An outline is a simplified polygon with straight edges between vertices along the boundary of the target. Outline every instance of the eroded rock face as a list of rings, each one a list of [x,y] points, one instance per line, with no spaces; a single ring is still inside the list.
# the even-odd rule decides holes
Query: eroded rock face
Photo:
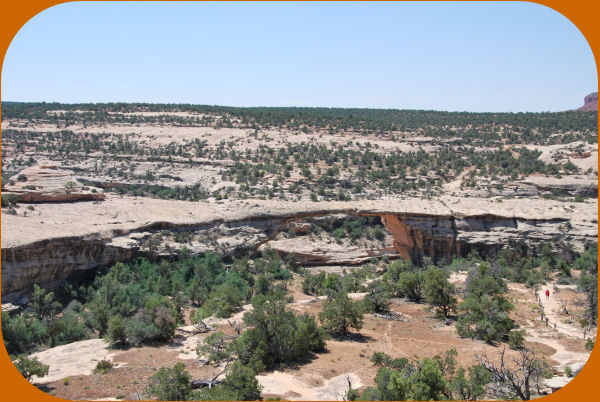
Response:
[[[17,247],[2,249],[2,301],[13,301],[23,294],[28,293],[33,284],[40,284],[49,287],[59,286],[66,278],[77,272],[110,265],[120,261],[125,261],[140,257],[154,258],[177,256],[184,246],[193,254],[216,253],[226,256],[239,256],[258,247],[276,233],[285,220],[281,219],[249,219],[244,221],[225,223],[215,221],[206,225],[175,225],[164,221],[142,227],[138,230],[122,235],[115,233],[113,238],[101,234],[81,237],[69,237],[45,240]],[[160,234],[165,232],[171,232],[173,237],[179,233],[190,233],[197,239],[207,240],[179,243]],[[159,242],[152,240],[162,236]]]
[[[473,249],[485,255],[505,247],[518,246],[534,247],[557,237],[579,250],[586,240],[593,241],[597,235],[597,199],[581,203],[568,203],[545,200],[506,200],[501,203],[484,199],[463,199],[448,197],[443,200],[401,199],[386,199],[375,201],[318,203],[294,202],[271,204],[267,201],[235,202],[220,204],[110,196],[103,203],[41,204],[35,205],[35,213],[26,217],[2,213],[2,301],[9,302],[28,292],[34,283],[50,286],[59,284],[72,273],[107,265],[141,256],[153,257],[177,255],[184,246],[194,253],[215,252],[224,255],[235,256],[267,246],[274,240],[272,245],[283,254],[296,254],[302,264],[354,264],[379,255],[397,255],[418,260],[427,257],[437,260],[467,254]],[[334,222],[358,215],[379,217],[393,239],[378,249],[340,248],[334,243],[326,247],[306,249],[292,239],[277,243],[276,235],[293,227],[302,231],[316,222]]]
[[[420,260],[423,256],[428,256],[435,260],[445,256],[446,258],[456,254],[456,231],[453,216],[407,216],[390,214],[382,215],[382,222],[394,238],[394,248],[403,258],[407,259]]]
[[[11,177],[11,183],[4,187],[2,192],[6,193],[16,194],[18,202],[32,203],[49,202],[60,202],[93,201],[104,200],[105,196],[101,189],[93,188],[84,188],[77,180],[70,171],[58,168],[57,166],[52,165],[50,166],[35,166],[27,168],[17,175]]]
[[[584,98],[584,105],[576,110],[579,111],[597,111],[598,109],[598,94],[599,93],[595,92],[588,95]]]
[[[571,177],[559,179],[549,177],[533,176],[518,182],[519,190],[522,194],[526,192],[528,187],[532,187],[538,192],[530,191],[535,195],[558,192],[560,194],[564,194],[573,196],[592,197],[597,197],[598,193],[598,182],[595,180],[582,178],[576,179]]]
[[[355,265],[365,263],[369,261],[374,257],[379,257],[385,255],[392,258],[400,257],[395,252],[394,248],[366,248],[332,242],[317,244],[307,242],[297,238],[275,240],[264,244],[260,249],[270,248],[277,251],[281,256],[285,257],[289,255],[293,255],[296,262],[303,266],[326,265]]]
[[[82,238],[74,237],[75,238],[54,239],[38,242],[25,246],[2,250],[2,300],[14,300],[20,295],[29,291],[32,284],[39,284],[49,287],[54,287],[59,285],[76,271],[91,269],[131,259],[138,255],[135,248],[111,247],[105,239]]]

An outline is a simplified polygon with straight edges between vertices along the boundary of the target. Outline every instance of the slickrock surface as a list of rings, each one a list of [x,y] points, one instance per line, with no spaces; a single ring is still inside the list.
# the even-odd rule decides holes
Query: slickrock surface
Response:
[[[99,200],[104,200],[104,195],[101,189],[95,188],[85,188],[76,180],[71,171],[60,169],[54,165],[48,166],[35,166],[24,169],[19,175],[11,176],[11,181],[15,184],[9,184],[4,187],[2,191],[5,194],[12,193],[16,195],[19,202],[35,203],[48,202],[65,202]]]
[[[100,360],[111,360],[113,355],[119,352],[110,351],[106,342],[104,339],[89,339],[55,347],[32,355],[45,364],[49,365],[50,369],[48,374],[42,378],[34,378],[33,383],[46,383],[65,378],[70,376],[91,374]]]

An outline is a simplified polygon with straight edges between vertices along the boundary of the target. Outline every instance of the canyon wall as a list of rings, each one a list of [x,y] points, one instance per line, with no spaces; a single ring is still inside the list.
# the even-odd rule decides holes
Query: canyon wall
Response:
[[[65,236],[46,234],[46,239],[28,241],[26,224],[39,225],[45,223],[7,215],[2,219],[2,302],[14,301],[31,290],[34,283],[52,287],[58,285],[75,272],[92,269],[141,256],[152,257],[174,257],[184,245],[193,253],[201,254],[209,251],[228,256],[237,256],[265,245],[292,222],[295,227],[302,227],[304,221],[321,217],[337,216],[340,220],[345,215],[378,216],[393,238],[393,250],[375,250],[372,255],[393,254],[419,261],[424,257],[430,257],[435,261],[476,250],[484,255],[512,245],[523,245],[531,247],[558,237],[578,248],[587,240],[596,238],[597,224],[590,223],[586,227],[579,224],[574,229],[570,224],[572,216],[561,214],[526,217],[506,214],[456,211],[436,204],[415,207],[413,212],[401,205],[394,208],[370,205],[366,203],[340,203],[323,208],[315,207],[302,209],[300,205],[273,211],[260,208],[255,211],[237,209],[230,212],[205,211],[204,219],[190,223],[186,222],[187,211],[171,220],[143,221],[127,220],[115,229]],[[346,264],[359,263],[368,259],[348,252],[339,263]],[[4,241],[18,223],[24,232],[20,238],[15,234],[12,243]],[[306,260],[328,263],[328,257],[305,255]],[[174,236],[184,234],[191,240],[185,242],[173,241]],[[85,227],[100,225],[90,222]],[[172,237],[162,236],[167,231]],[[279,252],[287,253],[284,247]]]

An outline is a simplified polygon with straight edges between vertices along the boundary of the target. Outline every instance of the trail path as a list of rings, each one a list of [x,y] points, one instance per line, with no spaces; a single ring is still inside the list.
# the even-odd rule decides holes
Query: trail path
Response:
[[[584,333],[582,329],[572,324],[564,322],[564,316],[559,315],[562,308],[561,306],[560,293],[557,294],[554,290],[553,284],[547,284],[541,286],[539,293],[542,305],[544,309],[544,313],[551,323],[556,323],[556,330],[568,336],[583,339]],[[575,285],[556,285],[560,289],[572,289]],[[546,298],[545,294],[546,290],[550,290],[550,297]]]
[[[544,312],[551,325],[547,327],[537,327],[530,320],[524,328],[528,330],[525,340],[546,345],[552,347],[556,352],[550,357],[557,362],[559,368],[563,369],[567,366],[582,367],[587,361],[590,354],[570,351],[565,347],[564,343],[560,341],[560,337],[564,336],[570,338],[579,339],[583,339],[583,331],[574,325],[561,322],[565,318],[559,314],[561,309],[561,303],[559,297],[554,291],[553,284],[549,284],[541,287],[538,292]],[[516,284],[511,284],[509,288],[520,292],[527,293],[532,291]],[[546,290],[550,290],[550,296],[547,300],[545,294]],[[553,323],[557,323],[555,330]],[[562,286],[564,289],[568,286]]]
[[[560,298],[560,293],[556,294],[553,284],[549,284],[541,287],[538,292],[540,303],[549,322],[553,324],[557,324],[555,329],[554,325],[547,326],[540,326],[529,320],[526,320],[526,324],[522,327],[527,330],[525,340],[549,346],[556,351],[549,357],[558,363],[556,367],[559,371],[563,371],[569,366],[575,374],[584,366],[589,358],[590,353],[574,352],[567,349],[560,338],[582,339],[584,335],[582,330],[569,323],[563,323],[564,315],[560,314],[562,308]],[[544,384],[551,389],[553,392],[563,387],[573,379],[562,374],[562,376],[555,376],[549,379],[544,380]],[[524,293],[529,293],[532,291],[518,284],[510,284],[508,288]],[[558,289],[565,288],[573,288],[573,286],[562,285],[558,285]],[[550,290],[550,297],[546,299],[545,291]]]

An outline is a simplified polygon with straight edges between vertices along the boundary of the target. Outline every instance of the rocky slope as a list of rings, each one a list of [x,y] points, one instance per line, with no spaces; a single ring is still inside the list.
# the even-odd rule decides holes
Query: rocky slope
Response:
[[[18,174],[10,178],[9,183],[1,189],[3,194],[15,194],[18,202],[34,203],[47,202],[68,202],[83,201],[104,200],[104,195],[101,189],[81,185],[71,171],[58,168],[59,167],[54,165],[28,167]]]
[[[13,301],[29,291],[34,282],[49,286],[60,283],[73,272],[90,269],[139,256],[174,255],[184,246],[196,253],[212,251],[232,256],[256,249],[272,240],[291,223],[301,229],[305,220],[337,214],[379,216],[393,238],[393,247],[385,252],[408,258],[430,257],[435,260],[465,254],[474,248],[483,254],[508,246],[524,245],[533,246],[558,236],[576,247],[597,237],[597,199],[576,203],[541,200],[510,199],[500,203],[492,199],[471,199],[447,197],[437,200],[402,198],[387,198],[375,201],[345,202],[310,202],[236,201],[222,203],[171,201],[110,195],[102,202],[36,204],[34,213],[2,214],[2,302]],[[331,259],[331,263],[351,263],[363,257],[349,253],[342,259]],[[274,244],[280,252],[294,253],[294,245]]]

